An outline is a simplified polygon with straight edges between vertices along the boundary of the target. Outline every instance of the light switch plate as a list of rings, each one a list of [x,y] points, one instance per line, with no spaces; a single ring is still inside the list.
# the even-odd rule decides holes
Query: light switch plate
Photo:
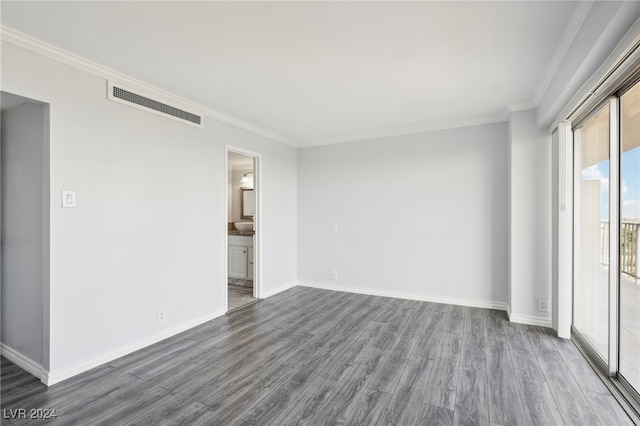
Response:
[[[63,190],[62,193],[62,207],[65,208],[75,208],[76,206],[76,191],[68,190]]]

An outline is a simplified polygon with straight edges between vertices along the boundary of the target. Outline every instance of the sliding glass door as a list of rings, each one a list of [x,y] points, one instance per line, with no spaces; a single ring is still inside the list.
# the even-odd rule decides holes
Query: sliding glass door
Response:
[[[610,111],[607,103],[590,118],[574,131],[575,173],[574,180],[575,184],[574,193],[575,207],[574,220],[575,232],[574,307],[573,325],[584,337],[604,363],[608,363],[609,335],[609,249],[610,225],[609,221],[610,205]]]
[[[640,225],[640,84],[637,84],[620,96],[620,176],[621,180],[620,197],[620,278],[619,349],[619,373],[635,390],[640,390],[640,300],[639,241],[638,236]]]
[[[639,234],[640,226],[640,83],[626,85],[573,126],[574,156],[574,271],[573,294],[573,332],[605,373],[616,378],[639,402],[640,378],[640,250]]]

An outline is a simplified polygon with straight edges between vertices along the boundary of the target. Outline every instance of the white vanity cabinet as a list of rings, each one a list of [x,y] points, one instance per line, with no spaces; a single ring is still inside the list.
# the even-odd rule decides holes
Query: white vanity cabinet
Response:
[[[228,240],[228,277],[231,278],[253,280],[253,237],[249,236],[243,236],[229,235]]]

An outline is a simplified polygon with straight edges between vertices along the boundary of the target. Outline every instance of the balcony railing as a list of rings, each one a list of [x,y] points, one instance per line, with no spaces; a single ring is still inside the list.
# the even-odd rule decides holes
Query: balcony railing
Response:
[[[620,237],[620,266],[621,272],[637,280],[640,279],[639,275],[640,269],[638,260],[640,249],[638,237],[640,226],[640,222],[623,221],[621,222]],[[601,251],[600,255],[602,264],[608,267],[609,251],[609,237],[610,229],[608,221],[601,221]]]
[[[633,277],[638,278],[639,274],[638,267],[638,253],[639,249],[638,232],[640,227],[640,223],[626,222],[621,222],[620,240],[621,244],[620,255],[621,271]]]

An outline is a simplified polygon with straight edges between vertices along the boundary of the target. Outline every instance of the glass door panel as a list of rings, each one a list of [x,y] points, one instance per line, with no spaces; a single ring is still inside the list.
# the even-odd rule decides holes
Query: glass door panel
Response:
[[[574,132],[575,168],[574,189],[575,205],[574,227],[575,248],[574,291],[574,327],[587,341],[606,364],[608,364],[609,334],[609,220],[610,113],[608,105],[601,109]]]
[[[620,155],[620,219],[620,301],[619,324],[619,373],[636,391],[640,390],[640,296],[639,245],[638,234],[640,226],[640,84],[637,84],[620,97],[620,128],[621,132]]]

